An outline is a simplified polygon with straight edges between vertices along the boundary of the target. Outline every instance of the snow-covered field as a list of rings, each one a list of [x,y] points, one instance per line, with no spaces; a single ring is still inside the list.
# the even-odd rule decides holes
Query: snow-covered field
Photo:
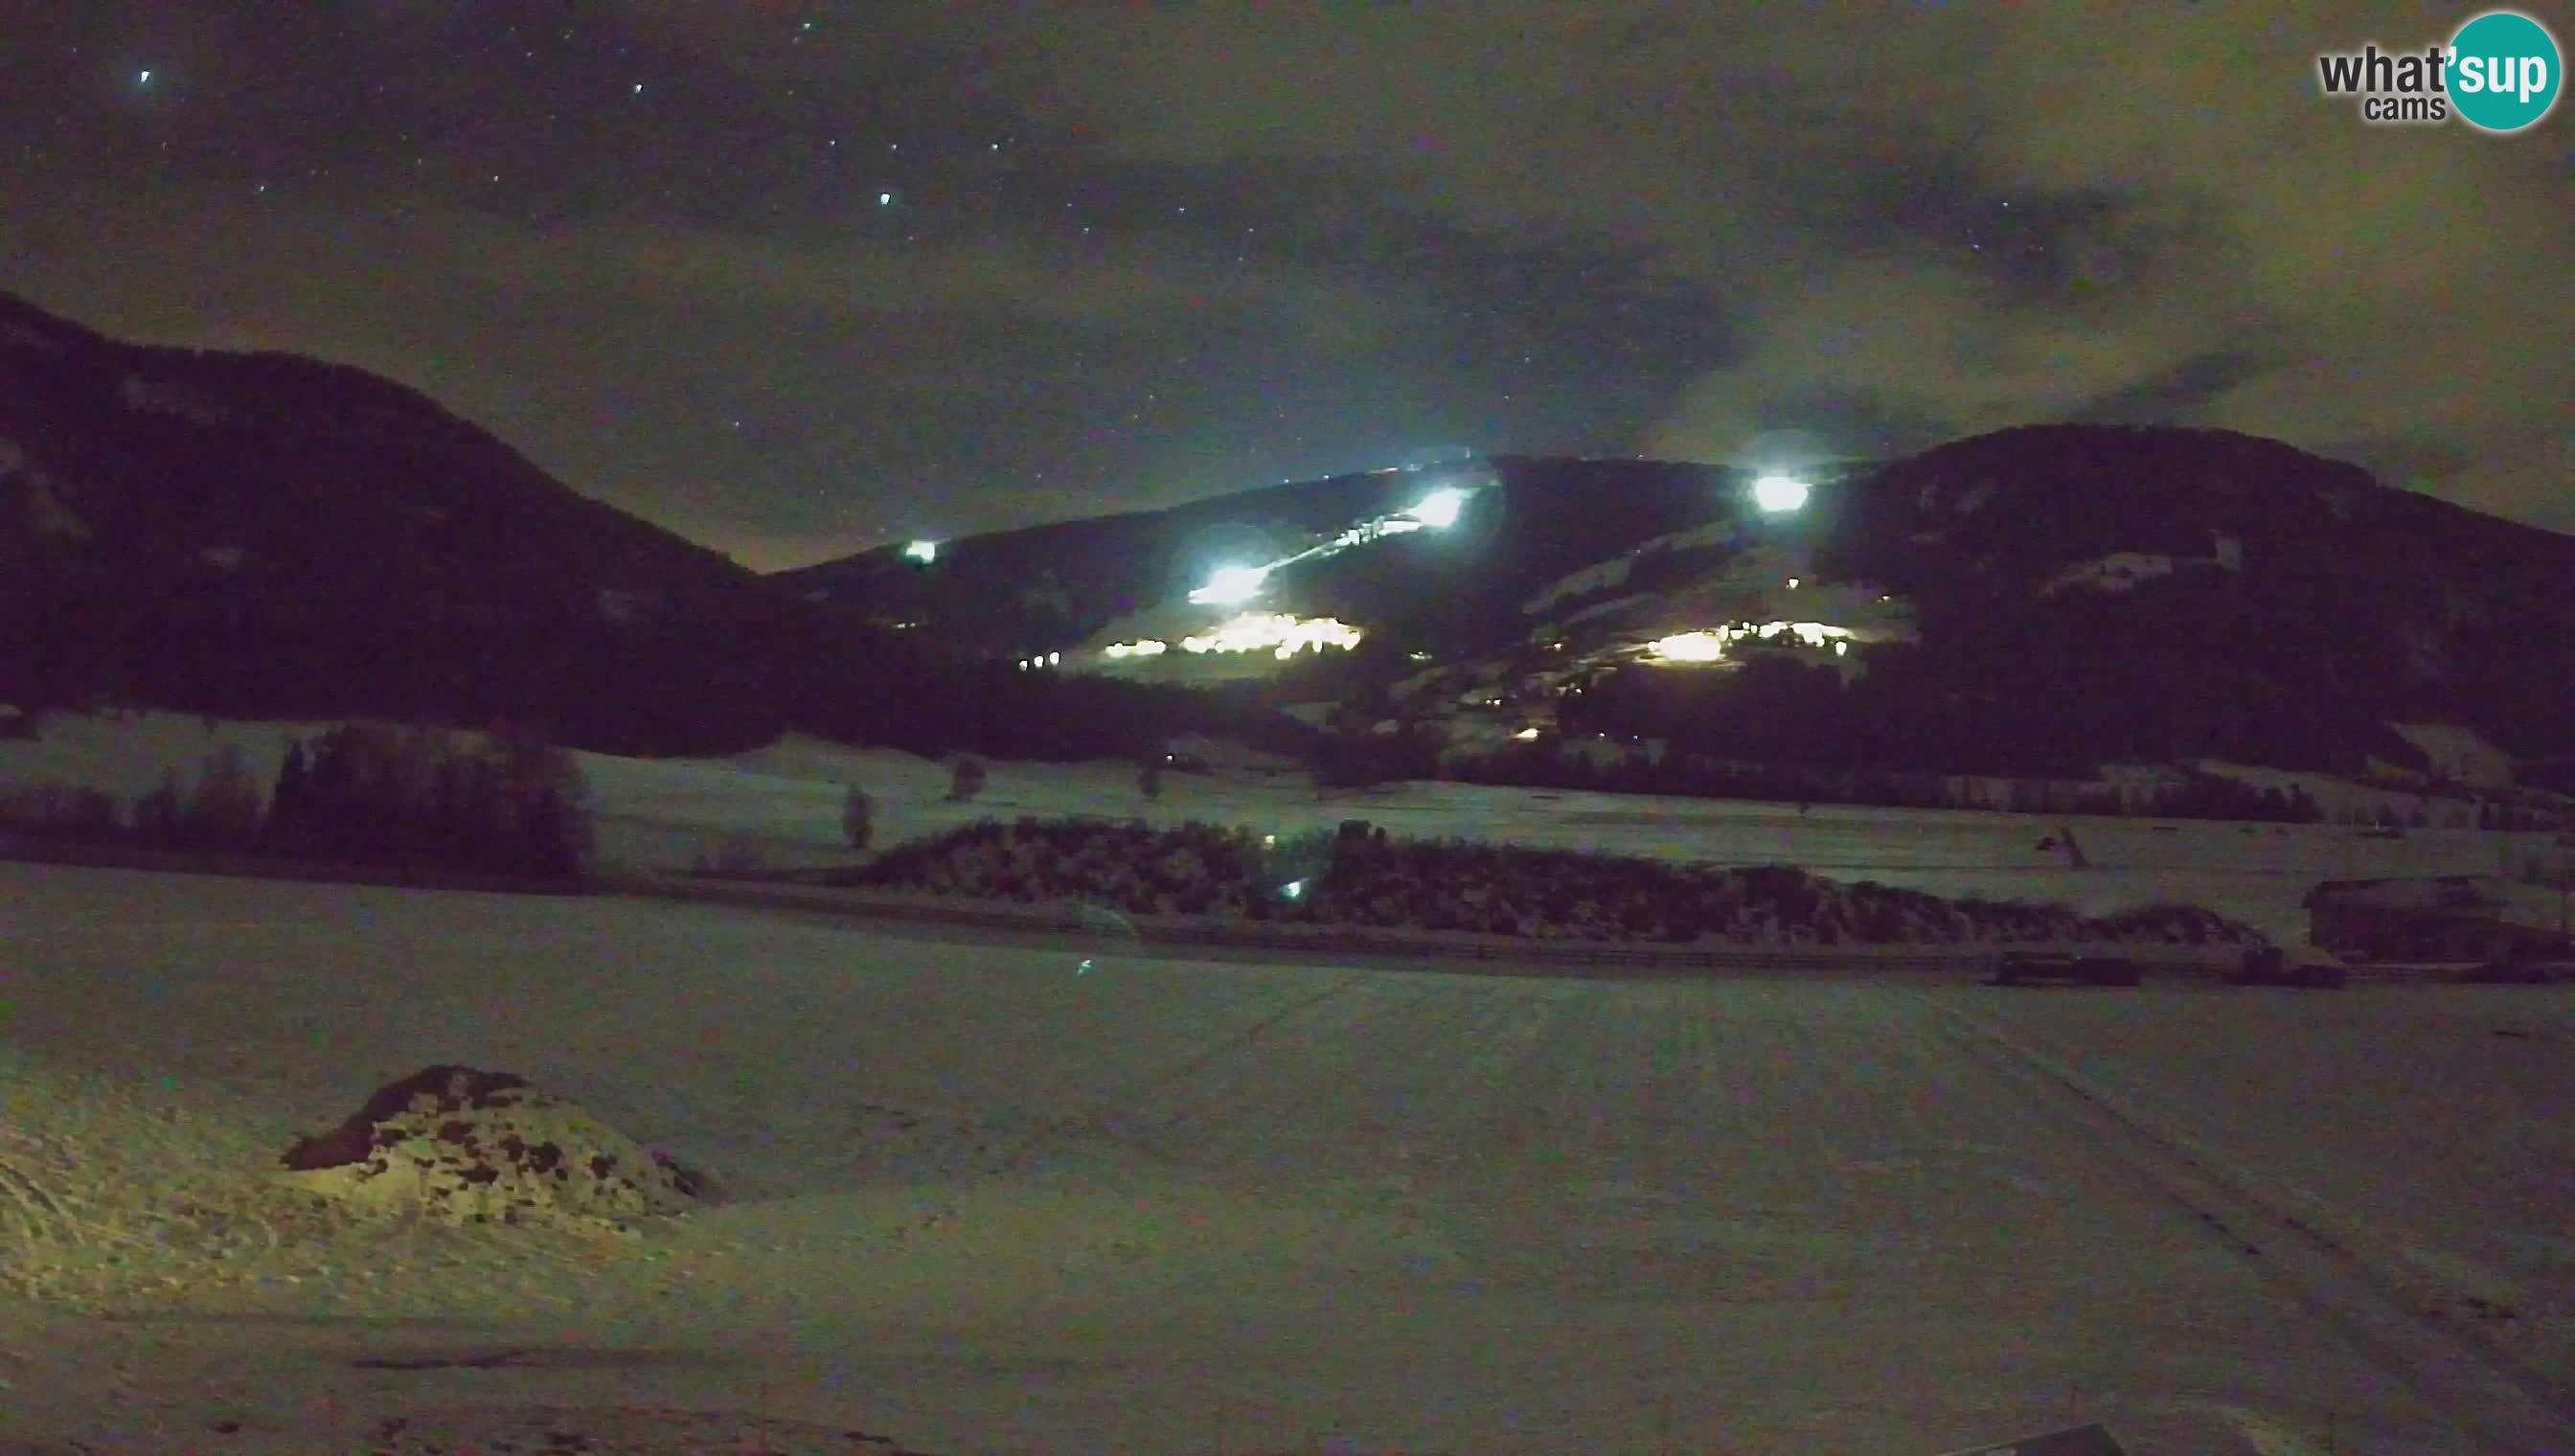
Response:
[[[2557,1111],[2575,1097],[2575,1002],[2560,989],[2378,987],[2321,997],[2151,985],[2139,992],[2029,992],[1885,981],[1584,982],[1119,956],[1100,947],[1000,948],[651,901],[534,899],[0,863],[0,1449],[346,1453],[385,1416],[458,1404],[731,1409],[867,1429],[929,1452],[1350,1450],[1931,1453],[2099,1418],[2141,1456],[2394,1456],[2550,1449],[2575,1427],[2538,1409],[2533,1371],[2575,1369],[2575,1148]],[[729,1180],[742,1199],[627,1239],[357,1222],[264,1183],[258,1169],[391,1076],[448,1059],[518,1071]],[[2346,1257],[2307,1251],[2276,1209],[2337,1238]]]
[[[1745,864],[1785,861],[1834,879],[1866,879],[1939,893],[2060,902],[2092,915],[2158,902],[2189,902],[2253,924],[2280,943],[2302,943],[2308,928],[2299,900],[2319,879],[2433,873],[2513,874],[2531,857],[2562,858],[2548,836],[2431,828],[2384,840],[2341,825],[2266,825],[1828,806],[1799,815],[1793,805],[1517,789],[1421,781],[1317,802],[1301,776],[1266,779],[1169,773],[1159,802],[1142,798],[1129,765],[994,763],[986,790],[972,802],[949,802],[947,769],[930,759],[794,736],[753,752],[720,759],[641,759],[579,754],[597,801],[603,857],[621,864],[683,869],[729,834],[755,839],[780,867],[847,861],[839,824],[844,783],[859,783],[875,798],[880,847],[989,816],[1102,814],[1171,824],[1194,818],[1286,832],[1363,816],[1393,832]],[[54,719],[40,741],[0,741],[0,783],[49,777],[96,783],[128,799],[148,791],[166,766],[188,774],[218,740],[240,743],[256,772],[271,778],[289,733],[310,735],[324,725],[219,723],[211,736],[196,718],[146,714],[132,720]],[[2515,916],[2554,926],[2555,895],[2517,896]],[[2090,867],[2035,845],[2070,824]]]

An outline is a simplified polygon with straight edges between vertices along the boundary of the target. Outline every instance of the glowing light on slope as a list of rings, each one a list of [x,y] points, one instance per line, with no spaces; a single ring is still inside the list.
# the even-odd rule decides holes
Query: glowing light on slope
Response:
[[[1751,490],[1755,504],[1766,513],[1779,514],[1797,511],[1807,504],[1811,488],[1804,481],[1781,475],[1766,475],[1754,480]]]
[[[904,548],[903,555],[906,559],[922,565],[932,564],[936,559],[939,543],[929,540],[916,540],[911,542]]]
[[[1190,594],[1190,602],[1203,605],[1233,605],[1248,601],[1261,592],[1272,569],[1268,567],[1226,566],[1213,572],[1208,584]]]
[[[1475,488],[1443,487],[1430,492],[1408,512],[1364,521],[1300,552],[1263,565],[1230,564],[1213,571],[1207,584],[1191,592],[1188,600],[1196,605],[1242,605],[1259,595],[1274,572],[1302,561],[1331,558],[1339,552],[1387,537],[1453,526]]]
[[[1411,519],[1431,528],[1442,529],[1454,525],[1460,514],[1465,500],[1465,493],[1455,489],[1441,489],[1429,493],[1409,514]]]

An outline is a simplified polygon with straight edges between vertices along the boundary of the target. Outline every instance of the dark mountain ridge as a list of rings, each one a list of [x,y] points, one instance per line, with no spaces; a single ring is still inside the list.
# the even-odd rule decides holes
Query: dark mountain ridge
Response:
[[[2335,770],[2421,758],[2389,723],[2457,723],[2530,759],[2575,751],[2575,539],[2380,485],[2364,469],[2231,432],[2073,425],[2024,427],[1958,441],[1894,463],[1817,470],[1806,509],[1774,516],[1753,508],[1744,472],[1669,462],[1509,458],[1264,489],[1181,507],[943,544],[927,568],[886,551],[792,573],[782,580],[819,606],[1005,656],[1072,654],[1071,672],[1109,626],[1149,609],[1170,613],[1225,555],[1204,544],[1246,530],[1280,565],[1251,610],[1335,620],[1367,634],[1359,652],[1299,658],[1272,696],[1362,700],[1399,721],[1412,715],[1390,685],[1423,661],[1451,670],[1441,694],[1475,683],[1498,727],[1660,736],[1705,751],[1859,766],[2080,774],[2106,761],[2215,757]],[[1746,649],[1719,671],[1644,660],[1641,647],[1659,636],[1838,612],[1881,600],[1910,627],[1875,623],[1849,648]],[[1313,544],[1404,508],[1447,483],[1472,490],[1454,526],[1316,551]]]
[[[1278,598],[1316,612],[1334,610],[1370,624],[1431,629],[1457,652],[1471,649],[1478,634],[1509,631],[1527,584],[1579,570],[1650,539],[1703,524],[1721,512],[1743,473],[1707,465],[1627,459],[1577,460],[1501,456],[1412,470],[1391,470],[1266,487],[1171,508],[1047,525],[941,543],[927,571],[894,546],[780,574],[771,580],[842,615],[885,623],[920,621],[967,650],[1008,657],[1063,649],[1082,641],[1124,615],[1185,597],[1229,563],[1264,564],[1371,520],[1398,515],[1438,490],[1463,488],[1473,496],[1452,529],[1387,537],[1364,548],[1283,566],[1274,576]]]
[[[1183,726],[1258,731],[1259,707],[1134,684],[1038,679],[1007,672],[927,636],[908,638],[833,617],[717,553],[574,492],[499,439],[413,390],[358,369],[285,354],[200,351],[125,344],[0,293],[0,703],[31,706],[137,705],[249,718],[369,718],[533,728],[569,745],[629,753],[715,753],[760,745],[790,728],[928,752],[962,748],[1009,756],[1078,757],[1120,753]]]
[[[1936,674],[1989,696],[1995,709],[2055,720],[2053,735],[2110,755],[2206,743],[2268,743],[2267,762],[2293,753],[2302,733],[2323,750],[2364,722],[2450,722],[2475,727],[2513,753],[2539,757],[2575,743],[2575,538],[2483,515],[2421,494],[2382,487],[2364,470],[2240,433],[2050,425],[2011,430],[1946,445],[1884,468],[1850,497],[1817,558],[1825,574],[1869,579],[1912,601]]]
[[[722,556],[571,491],[501,441],[414,391],[363,371],[288,355],[205,352],[122,344],[0,295],[0,681],[19,698],[143,701],[213,713],[317,717],[361,713],[474,723],[500,718],[544,723],[575,743],[673,749],[757,743],[785,727],[790,701],[777,687],[823,626],[793,601]]]
[[[1996,432],[1888,464],[1816,467],[1803,511],[1759,511],[1745,472],[1686,463],[1496,457],[1273,487],[1161,510],[943,542],[926,565],[892,548],[763,580],[719,555],[573,492],[496,438],[416,392],[358,370],[285,355],[212,353],[123,344],[0,294],[0,702],[127,702],[243,716],[536,722],[572,744],[632,752],[724,751],[797,728],[912,748],[1068,757],[1132,751],[1177,728],[1261,728],[1286,704],[1336,701],[1355,717],[1510,739],[1663,736],[1685,752],[1853,767],[2077,773],[2105,761],[2220,756],[2304,768],[2421,757],[2387,724],[2463,724],[2533,764],[2575,755],[2575,541],[2379,485],[2358,468],[2226,432],[2055,425]],[[1224,694],[1156,683],[1152,669],[1194,661],[1174,644],[1245,613],[1333,621],[1362,634],[1356,651],[1250,652]],[[1189,597],[1225,567],[1269,569],[1243,603],[1194,605]],[[1663,642],[1732,633],[1714,664],[1656,655]],[[1111,662],[1117,642],[1165,636],[1152,657]]]

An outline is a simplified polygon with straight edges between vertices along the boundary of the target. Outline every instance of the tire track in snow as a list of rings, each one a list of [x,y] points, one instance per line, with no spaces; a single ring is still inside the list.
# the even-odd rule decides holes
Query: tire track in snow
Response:
[[[1094,1120],[1107,1133],[1163,1162],[1228,1171],[1281,1154],[1283,1132],[1292,1132],[1298,1122],[1315,1122],[1314,1110],[1335,1111],[1345,1083],[1378,1056],[1377,1040],[1418,1019],[1429,995],[1394,980],[1368,987],[1366,995],[1309,1004],[1297,1015],[1273,1022],[1259,1038],[1237,1040],[1227,1048],[1201,1048],[1178,1075],[1168,1075],[1143,1095],[1116,1088]],[[1304,1115],[1274,1125],[1273,1112],[1289,1107]],[[1324,1015],[1325,1005],[1341,1008],[1342,1015]],[[1327,1169],[1308,1167],[1318,1177]]]
[[[1483,1049],[1482,1062],[1491,1068],[1486,1087],[1494,1093],[1481,1116],[1459,1124],[1459,1144],[1479,1151],[1478,1181],[1509,1190],[1512,1204],[1524,1203],[1524,1192],[1549,1190],[1563,1182],[1559,1164],[1572,1154],[1567,1145],[1576,1129],[1598,1120],[1599,1103],[1592,1103],[1588,1120],[1568,1101],[1580,1101],[1573,1078],[1585,1070],[1609,996],[1565,994],[1561,982],[1536,982],[1513,999],[1513,1015],[1505,1019],[1496,1040]]]
[[[1076,1114],[1038,1113],[1032,1126],[996,1149],[993,1171],[1024,1171],[1040,1156],[1046,1144],[1057,1139],[1115,1136],[1106,1124],[1121,1111],[1185,1082],[1216,1061],[1262,1039],[1266,1034],[1382,972],[1358,971],[1337,976],[1318,990],[1296,997],[1246,1024],[1208,1040],[1170,1064],[1105,1089],[1092,1100],[1094,1109]]]
[[[1174,1113],[1200,1130],[1206,1140],[1199,1143],[1218,1165],[1231,1169],[1258,1168],[1301,1181],[1386,1174],[1386,1164],[1417,1144],[1453,1142],[1450,1128],[1422,1119],[1428,1092],[1477,1067],[1514,1012],[1508,998],[1438,979],[1389,976],[1370,988],[1370,995],[1331,1002],[1333,1016],[1300,1018],[1295,1039],[1270,1042],[1229,1060],[1223,1081],[1174,1106]]]
[[[2262,1192],[2254,1175],[2227,1167],[2131,1110],[2123,1099],[1987,1021],[1914,989],[1889,986],[1885,993],[1917,1003],[1936,1032],[1962,1055],[2190,1217],[2198,1227],[2478,1443],[2478,1451],[2525,1453],[2562,1449],[2575,1434],[2575,1385],[2565,1376],[2536,1369],[2465,1324],[2429,1314],[2405,1272],[2380,1266]]]

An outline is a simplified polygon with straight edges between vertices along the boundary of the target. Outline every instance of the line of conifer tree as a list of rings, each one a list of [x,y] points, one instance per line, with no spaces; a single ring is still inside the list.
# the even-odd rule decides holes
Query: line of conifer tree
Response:
[[[462,869],[529,881],[576,878],[593,847],[587,788],[569,752],[521,732],[496,734],[488,751],[477,751],[439,729],[347,724],[321,734],[311,744],[290,740],[259,836],[259,847],[280,856],[346,863]]]

